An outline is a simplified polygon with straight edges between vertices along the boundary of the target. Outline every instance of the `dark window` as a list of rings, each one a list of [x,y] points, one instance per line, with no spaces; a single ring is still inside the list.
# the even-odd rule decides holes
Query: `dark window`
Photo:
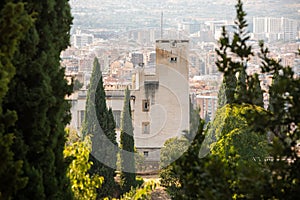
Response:
[[[149,111],[150,105],[150,104],[149,100],[143,100],[142,103],[142,107],[143,105],[142,110],[145,112]]]
[[[177,57],[171,57],[170,62],[175,63],[177,62]]]
[[[175,48],[177,46],[175,41],[174,40],[171,44],[171,47]]]
[[[147,151],[142,152],[144,153],[144,157],[148,157],[149,156],[149,152]]]

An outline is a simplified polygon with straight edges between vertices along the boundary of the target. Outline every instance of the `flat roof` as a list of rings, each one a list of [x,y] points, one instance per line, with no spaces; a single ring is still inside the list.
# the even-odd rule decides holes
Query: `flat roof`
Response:
[[[170,40],[166,39],[159,39],[161,40],[156,40],[156,43],[168,43],[172,42],[183,43],[187,43],[190,41],[188,40],[173,39],[168,39]]]

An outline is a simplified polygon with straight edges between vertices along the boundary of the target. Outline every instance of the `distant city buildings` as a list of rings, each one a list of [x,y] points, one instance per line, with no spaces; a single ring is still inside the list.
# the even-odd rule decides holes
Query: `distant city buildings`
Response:
[[[138,65],[134,68],[132,68],[131,81],[127,81],[117,82],[122,77],[127,77],[123,74],[118,74],[115,79],[111,76],[104,76],[104,85],[106,92],[107,106],[111,108],[116,122],[116,129],[119,134],[119,131],[124,99],[124,89],[129,86],[131,93],[131,109],[134,128],[135,145],[138,151],[144,154],[147,162],[158,163],[160,155],[160,150],[166,140],[173,137],[181,135],[183,131],[189,130],[189,75],[188,56],[189,44],[188,40],[156,40],[156,51],[150,53],[150,60],[156,57],[155,66],[155,73],[148,74],[143,66]],[[84,116],[87,89],[82,89],[75,93],[69,98],[72,106],[71,110],[72,116],[71,126],[80,131]],[[130,57],[141,59],[140,54],[135,53]],[[120,69],[125,67],[118,66]]]
[[[78,29],[75,34],[73,34],[71,38],[71,42],[72,42],[74,47],[79,48],[86,46],[93,43],[94,39],[94,36],[91,34],[81,33],[81,31],[82,30]]]
[[[112,108],[117,127],[117,132],[119,131],[124,97],[124,88],[129,87],[131,91],[131,106],[135,132],[137,139],[136,145],[139,151],[143,153],[148,161],[156,161],[159,157],[159,150],[166,139],[180,134],[183,130],[188,128],[187,104],[188,100],[184,98],[184,106],[178,104],[181,98],[190,96],[195,108],[200,108],[199,116],[206,120],[213,120],[217,107],[218,90],[222,80],[222,76],[218,71],[216,64],[217,57],[215,50],[218,46],[217,41],[220,37],[224,26],[229,35],[233,35],[235,30],[233,20],[225,20],[223,15],[222,19],[189,17],[176,19],[171,17],[165,20],[163,32],[158,28],[160,20],[153,20],[149,15],[149,26],[141,26],[133,25],[124,27],[123,21],[116,21],[116,24],[106,24],[103,28],[96,27],[83,29],[76,31],[72,34],[72,45],[61,54],[62,64],[66,69],[67,78],[74,77],[85,85],[69,97],[72,106],[71,110],[72,116],[71,126],[80,131],[84,115],[86,95],[92,71],[94,57],[98,58],[103,76],[105,91],[106,89],[107,106]],[[247,70],[248,74],[260,73],[261,60],[258,55],[259,51],[257,40],[263,39],[270,50],[269,56],[278,60],[284,65],[290,65],[295,70],[296,75],[300,75],[300,58],[295,53],[300,46],[299,39],[299,20],[282,17],[270,16],[272,17],[254,17],[249,28],[251,38],[247,44],[252,46],[255,53],[249,60]],[[263,90],[267,91],[272,79],[268,76],[259,76]],[[115,2],[114,7],[127,12],[124,8]],[[81,16],[81,10],[77,7],[75,16]],[[268,96],[266,92],[264,96],[265,106],[268,102]],[[183,123],[178,122],[178,114],[184,118]],[[135,17],[134,21],[138,23],[142,20]],[[184,79],[187,84],[181,84],[180,79]],[[117,24],[124,28],[113,28]],[[177,12],[170,16],[178,16]],[[160,16],[161,11],[155,14]]]
[[[293,19],[284,18],[284,17],[279,18],[269,17],[253,17],[253,36],[255,39],[268,41],[269,42],[279,41],[281,40],[287,42],[295,41],[300,38],[298,38],[298,21]]]

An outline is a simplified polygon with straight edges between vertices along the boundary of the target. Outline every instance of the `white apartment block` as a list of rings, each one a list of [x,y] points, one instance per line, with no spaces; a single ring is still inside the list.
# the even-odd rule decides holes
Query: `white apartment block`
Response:
[[[297,20],[290,19],[282,17],[281,18],[263,17],[254,17],[253,20],[253,30],[254,38],[260,40],[266,40],[270,42],[275,41],[281,40],[286,41],[293,41],[297,39],[298,24]]]
[[[71,39],[71,43],[72,43],[74,47],[79,48],[86,46],[93,43],[94,39],[94,36],[91,34],[87,34],[83,33],[82,34],[80,30],[77,30],[75,34],[72,35]]]

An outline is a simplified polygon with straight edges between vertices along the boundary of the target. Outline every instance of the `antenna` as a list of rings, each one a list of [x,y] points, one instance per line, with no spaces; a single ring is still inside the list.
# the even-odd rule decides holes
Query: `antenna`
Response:
[[[161,13],[161,39],[163,39],[163,10]]]

